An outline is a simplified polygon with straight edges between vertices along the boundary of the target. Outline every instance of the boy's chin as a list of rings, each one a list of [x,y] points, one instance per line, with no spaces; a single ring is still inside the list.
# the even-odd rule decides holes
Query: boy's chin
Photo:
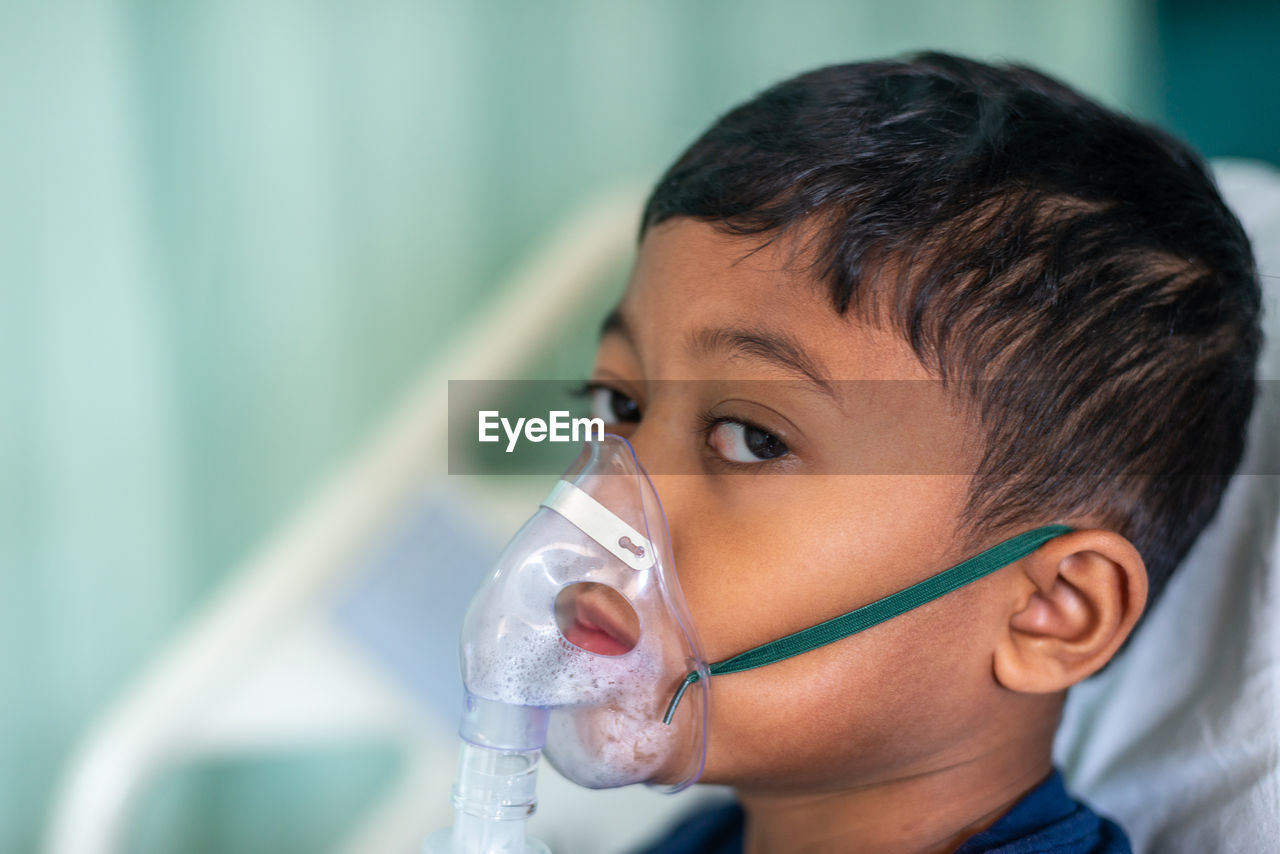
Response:
[[[698,781],[699,784],[739,787],[756,787],[771,781],[776,785],[779,781],[776,773],[771,774],[763,768],[757,773],[754,769],[742,766],[740,761],[735,762],[731,757],[717,757],[709,752],[704,770]]]
[[[743,790],[764,793],[826,793],[846,790],[866,783],[875,774],[866,768],[850,768],[851,763],[829,754],[826,761],[816,758],[789,762],[776,755],[756,756],[749,762],[743,762],[749,748],[745,745],[729,757],[709,752],[704,772],[698,780],[700,784],[727,786]],[[790,754],[794,760],[797,754]]]

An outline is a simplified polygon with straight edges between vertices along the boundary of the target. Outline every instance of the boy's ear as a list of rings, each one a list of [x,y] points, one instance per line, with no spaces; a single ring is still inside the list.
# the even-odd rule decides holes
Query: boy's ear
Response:
[[[1144,561],[1131,543],[1116,533],[1099,529],[1077,530],[1053,539],[1014,566],[1023,570],[1015,576],[1015,596],[1006,627],[995,650],[993,668],[996,679],[1004,688],[1027,693],[1050,693],[1064,690],[1100,669],[1111,659],[1134,627],[1147,601],[1147,576]]]

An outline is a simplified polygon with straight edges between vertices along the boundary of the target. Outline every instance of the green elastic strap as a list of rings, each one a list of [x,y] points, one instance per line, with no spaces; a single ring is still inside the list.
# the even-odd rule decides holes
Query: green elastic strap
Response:
[[[754,648],[710,666],[709,675],[721,675],[749,670],[786,659],[842,639],[913,609],[985,576],[1032,553],[1046,542],[1072,530],[1068,525],[1048,525],[1019,534],[925,580],[845,614]],[[701,677],[695,669],[686,676],[668,706],[662,722],[669,724],[685,691]]]

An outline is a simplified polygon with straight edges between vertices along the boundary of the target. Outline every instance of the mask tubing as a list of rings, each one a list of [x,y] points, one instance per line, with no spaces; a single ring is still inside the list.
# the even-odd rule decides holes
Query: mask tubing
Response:
[[[488,700],[468,694],[460,734],[463,740],[452,800],[455,811],[453,828],[433,834],[424,843],[421,854],[547,854],[546,845],[525,837],[525,824],[536,809],[536,780],[541,751],[546,739],[549,712],[544,708],[511,705]]]
[[[539,707],[515,705],[486,699],[472,694],[468,690],[466,694],[464,712],[459,734],[463,740],[480,747],[520,751],[541,749],[545,746],[549,716],[549,710]]]

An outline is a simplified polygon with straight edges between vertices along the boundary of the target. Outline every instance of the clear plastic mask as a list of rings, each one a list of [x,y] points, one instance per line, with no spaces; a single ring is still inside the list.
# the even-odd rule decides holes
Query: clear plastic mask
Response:
[[[666,521],[655,490],[626,439],[607,433],[602,441],[591,442],[503,552],[493,573],[472,601],[464,621],[461,648],[464,686],[470,696],[510,705],[549,710],[545,754],[558,771],[573,782],[591,788],[608,788],[643,782],[665,791],[676,792],[695,782],[702,772],[706,749],[709,671],[675,575]],[[664,722],[673,696],[692,673],[698,674],[668,722]]]

